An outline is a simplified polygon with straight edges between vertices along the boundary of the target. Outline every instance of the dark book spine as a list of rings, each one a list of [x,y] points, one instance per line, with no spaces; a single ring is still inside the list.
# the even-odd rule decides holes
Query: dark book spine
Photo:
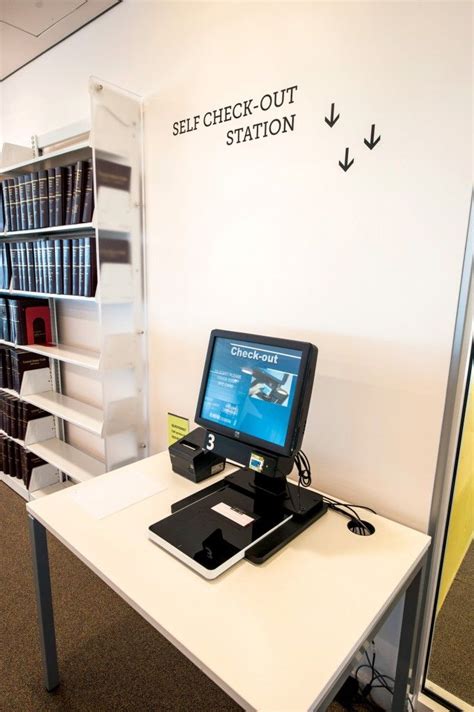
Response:
[[[10,404],[10,433],[12,437],[19,438],[18,423],[18,398],[12,397]]]
[[[20,215],[21,229],[24,230],[28,229],[28,212],[26,194],[26,184],[28,176],[23,175],[18,177],[19,196],[20,208]]]
[[[0,289],[5,289],[6,274],[5,265],[5,244],[1,244],[0,247]]]
[[[26,252],[27,254],[26,246],[26,242],[19,242],[20,253],[19,251],[20,259],[20,289],[26,291],[28,288],[27,265]]]
[[[48,292],[47,285],[47,240],[41,240],[39,245],[41,260],[41,292]]]
[[[14,242],[10,244],[10,251],[12,271],[12,289],[17,291],[20,287],[19,276],[18,247],[18,243]]]
[[[65,238],[62,242],[63,268],[63,294],[72,294],[71,273],[71,240]]]
[[[5,231],[12,231],[11,208],[10,204],[10,200],[9,179],[7,179],[2,181],[2,188],[3,202],[5,214]]]
[[[93,176],[92,159],[88,159],[87,163],[84,196],[84,202],[82,214],[82,222],[84,223],[92,221],[93,209]]]
[[[13,388],[12,381],[11,357],[11,350],[9,347],[6,351],[6,374],[7,388]],[[8,320],[9,328],[10,330],[10,326],[9,313],[8,315]],[[11,336],[9,340],[11,342]]]
[[[44,228],[49,226],[48,205],[48,183],[47,172],[45,169],[38,171],[38,192],[39,214],[39,228]]]
[[[54,251],[54,244],[53,240],[49,240],[46,244],[47,273],[47,292],[51,294],[55,292],[55,267],[54,260],[55,256]]]
[[[66,176],[66,207],[65,224],[67,225],[71,224],[72,210],[73,193],[74,181],[74,166],[69,164],[66,168],[67,173]]]
[[[13,178],[14,184],[15,205],[16,221],[16,230],[18,231],[22,230],[22,216],[20,194],[20,178],[18,177]]]
[[[39,256],[38,251],[39,247],[37,239],[33,242],[34,260],[34,264],[35,286],[35,291],[41,291],[40,281],[39,260]]]
[[[83,161],[78,161],[75,166],[74,175],[74,186],[72,203],[71,224],[76,224],[80,222],[82,214],[83,188],[83,171],[84,173]]]
[[[48,219],[49,227],[56,226],[55,218],[56,214],[55,201],[56,185],[55,172],[54,168],[47,169],[48,198]]]
[[[18,443],[12,442],[15,461],[15,475],[18,479],[22,479],[21,455],[23,449]]]
[[[11,298],[7,300],[8,305],[8,309],[10,329],[10,341],[15,344],[17,341],[17,324],[18,320],[17,313],[17,303],[15,299]]]
[[[24,176],[24,181],[25,195],[27,214],[27,229],[31,230],[35,228],[34,221],[33,196],[32,184],[33,178],[33,174],[31,173]]]
[[[64,224],[65,210],[64,170],[62,167],[55,167],[55,186],[56,190],[55,197],[55,223],[58,227]]]
[[[79,295],[79,239],[76,238],[71,241],[72,243],[71,267],[72,277],[72,295]]]
[[[6,388],[6,362],[5,358],[6,354],[6,350],[5,347],[0,347],[0,388]],[[2,314],[2,310],[0,305],[0,314]]]
[[[85,238],[79,238],[78,255],[79,266],[78,271],[78,295],[84,296],[85,292]]]
[[[1,184],[0,189],[0,232],[5,232],[9,230],[9,208],[8,189],[7,184],[5,179]]]
[[[15,200],[14,179],[7,179],[4,183],[5,189],[4,198],[6,194],[8,197],[8,209],[7,216],[8,226],[8,230],[12,232],[16,230],[16,215]]]
[[[55,288],[57,294],[63,294],[63,270],[62,247],[62,242],[59,238],[53,241],[54,245],[54,253],[55,275]]]
[[[96,253],[95,246],[95,238],[91,237],[85,237],[85,289],[84,296],[91,297],[95,295],[97,280]]]
[[[32,292],[36,290],[35,276],[34,263],[34,243],[30,241],[26,243],[26,251],[27,273],[27,287],[28,291]]]
[[[40,213],[39,190],[39,172],[34,172],[31,174],[32,178],[32,193],[33,215],[33,228],[36,229],[40,228]]]

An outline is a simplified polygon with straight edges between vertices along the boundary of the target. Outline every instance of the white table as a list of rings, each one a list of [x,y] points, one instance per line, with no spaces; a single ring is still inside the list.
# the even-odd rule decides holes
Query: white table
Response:
[[[430,539],[425,535],[373,514],[364,517],[377,527],[374,536],[362,537],[349,532],[346,518],[331,511],[260,567],[243,560],[215,581],[206,580],[147,539],[147,527],[170,512],[170,504],[215,481],[218,477],[196,485],[171,472],[167,451],[77,486],[92,490],[99,482],[107,482],[113,491],[115,477],[132,478],[144,470],[156,474],[167,490],[102,519],[93,519],[70,497],[74,487],[27,504],[30,521],[45,681],[48,690],[54,689],[59,683],[46,535],[46,528],[130,605],[244,708],[268,712],[297,712],[309,709],[325,710],[349,672],[356,652],[379,628],[401,596],[406,593],[396,676],[397,680],[392,710],[403,710],[408,681],[420,579]]]

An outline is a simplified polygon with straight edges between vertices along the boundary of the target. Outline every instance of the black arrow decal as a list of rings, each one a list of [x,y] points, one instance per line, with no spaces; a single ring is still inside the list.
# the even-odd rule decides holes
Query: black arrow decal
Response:
[[[371,129],[371,134],[370,141],[364,138],[364,142],[369,149],[371,150],[377,145],[381,138],[380,134],[377,139],[374,140],[375,128],[375,124],[372,124]]]
[[[336,116],[334,116],[334,109],[335,105],[333,102],[331,105],[331,113],[330,118],[329,120],[326,116],[325,118],[325,122],[332,128],[340,117],[340,113]]]
[[[346,172],[351,167],[354,162],[354,158],[349,162],[348,163],[349,150],[348,146],[345,151],[345,159],[343,164],[340,160],[339,163],[340,167]]]

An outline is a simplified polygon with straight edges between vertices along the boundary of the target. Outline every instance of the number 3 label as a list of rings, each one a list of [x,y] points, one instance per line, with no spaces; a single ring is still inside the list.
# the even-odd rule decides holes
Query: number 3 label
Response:
[[[209,450],[213,450],[215,445],[215,435],[211,433],[208,433],[207,440],[207,444],[206,449]]]

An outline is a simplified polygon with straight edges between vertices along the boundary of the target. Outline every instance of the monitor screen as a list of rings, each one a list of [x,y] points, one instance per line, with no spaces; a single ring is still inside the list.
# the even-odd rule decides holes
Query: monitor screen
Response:
[[[251,440],[256,440],[281,448],[285,447],[289,427],[292,420],[299,380],[302,376],[303,349],[285,348],[275,344],[257,342],[217,336],[214,342],[201,397],[200,422],[207,421],[209,429],[214,423],[219,429],[228,428],[234,435],[237,430],[240,437],[250,436]]]

